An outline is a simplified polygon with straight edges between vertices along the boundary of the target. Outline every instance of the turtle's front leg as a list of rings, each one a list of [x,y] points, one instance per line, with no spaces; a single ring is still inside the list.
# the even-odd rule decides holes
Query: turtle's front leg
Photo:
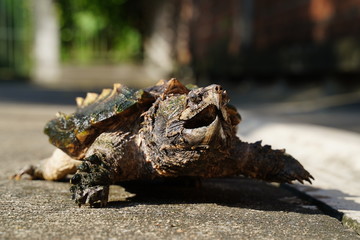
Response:
[[[85,158],[83,163],[78,166],[78,170],[75,175],[71,179],[71,184],[73,184],[70,189],[72,196],[73,200],[80,206],[84,204],[89,204],[91,207],[95,205],[95,203],[100,203],[101,207],[106,205],[108,201],[109,186],[112,182],[111,173],[109,170],[109,166],[106,165],[104,161],[102,161],[100,157],[95,154],[89,157]]]
[[[59,149],[56,149],[50,157],[41,161],[35,165],[30,165],[26,166],[12,176],[13,179],[20,180],[24,175],[28,175],[32,179],[41,179],[55,181],[63,179],[69,174],[75,173],[77,166],[82,162],[72,158],[65,153]]]
[[[234,142],[232,149],[233,163],[236,165],[237,173],[254,178],[272,182],[289,183],[295,180],[297,180],[302,183],[305,181],[311,183],[311,179],[314,179],[312,175],[294,158],[283,150],[274,150],[268,145],[262,146],[261,142],[251,143],[242,142],[238,138]]]

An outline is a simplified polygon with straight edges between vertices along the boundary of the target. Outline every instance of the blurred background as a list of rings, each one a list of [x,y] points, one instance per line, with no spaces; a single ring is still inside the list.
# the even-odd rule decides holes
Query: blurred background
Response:
[[[184,82],[204,85],[214,82],[220,83],[231,90],[233,102],[245,110],[254,110],[263,115],[282,115],[291,119],[347,129],[360,132],[360,1],[356,0],[184,0],[75,0],[0,0],[0,89],[0,101],[35,101],[51,103],[73,101],[73,97],[80,92],[108,87],[116,81],[132,87],[142,87],[151,85],[161,79],[175,77]]]

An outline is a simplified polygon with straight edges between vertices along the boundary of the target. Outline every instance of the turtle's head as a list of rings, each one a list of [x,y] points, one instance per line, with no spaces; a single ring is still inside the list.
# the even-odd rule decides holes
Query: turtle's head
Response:
[[[192,171],[198,169],[193,164],[202,164],[206,161],[211,161],[211,157],[218,157],[227,153],[232,135],[235,135],[235,126],[239,121],[234,120],[236,117],[240,121],[240,117],[234,109],[230,108],[227,104],[229,100],[227,95],[220,85],[211,85],[207,87],[194,89],[185,93],[167,95],[162,99],[158,99],[157,103],[149,111],[146,122],[151,124],[150,130],[147,135],[149,139],[144,138],[153,147],[147,146],[154,151],[152,159],[157,159],[157,155],[161,156],[161,161],[155,160],[155,164],[158,168],[165,169],[167,174],[172,167],[176,167],[176,174],[195,175],[200,174]]]
[[[184,145],[187,145],[192,148],[201,147],[211,147],[208,145],[212,143],[219,147],[226,145],[228,138],[226,130],[229,126],[227,108],[228,98],[225,90],[223,92],[221,85],[211,85],[207,87],[195,89],[189,92],[186,98],[185,107],[178,116],[178,119],[183,123],[180,135],[184,141]]]

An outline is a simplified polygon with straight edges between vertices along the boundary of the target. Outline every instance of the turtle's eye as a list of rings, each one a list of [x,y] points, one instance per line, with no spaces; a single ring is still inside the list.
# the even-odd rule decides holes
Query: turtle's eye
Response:
[[[197,104],[198,103],[199,103],[202,99],[201,95],[197,94],[193,92],[190,92],[189,95],[189,100],[192,102]]]

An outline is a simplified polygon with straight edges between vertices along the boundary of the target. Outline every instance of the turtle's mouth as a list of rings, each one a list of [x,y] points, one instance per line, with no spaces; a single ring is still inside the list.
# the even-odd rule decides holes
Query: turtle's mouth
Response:
[[[190,119],[186,120],[183,126],[187,129],[194,129],[204,127],[206,127],[212,124],[217,118],[217,117],[222,115],[220,110],[213,104],[210,104]]]

